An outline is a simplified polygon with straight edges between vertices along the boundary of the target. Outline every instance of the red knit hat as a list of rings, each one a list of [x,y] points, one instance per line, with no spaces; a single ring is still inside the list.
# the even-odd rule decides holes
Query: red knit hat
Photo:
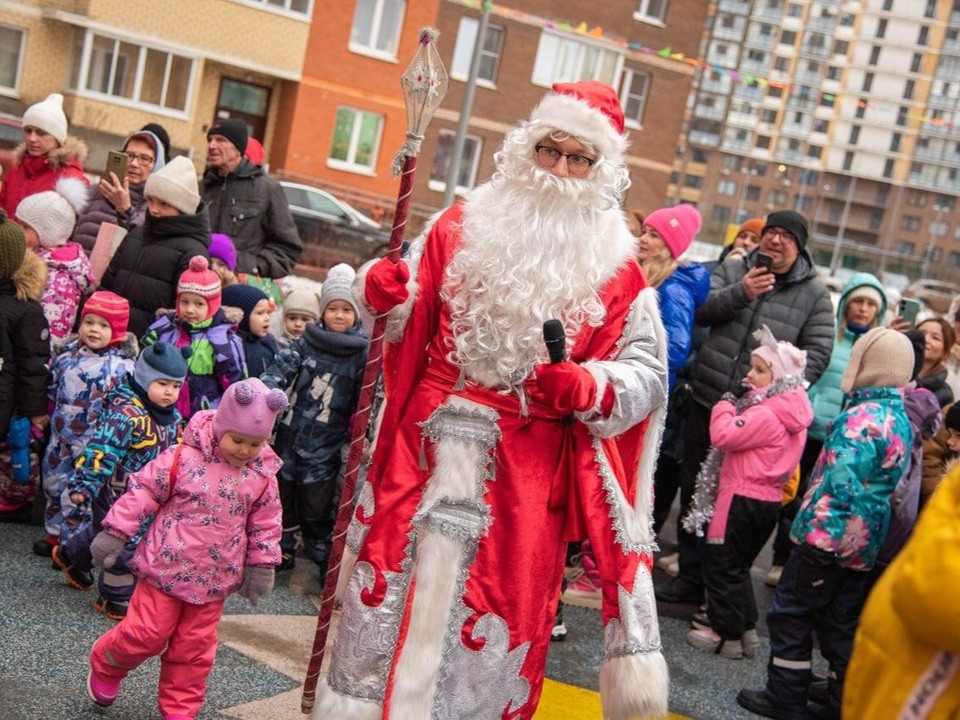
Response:
[[[107,347],[118,345],[123,342],[126,336],[130,311],[128,300],[110,291],[101,290],[93,293],[86,301],[81,312],[81,321],[87,314],[94,314],[107,321],[111,329],[111,337]]]
[[[203,297],[208,302],[207,320],[215,315],[221,304],[221,279],[214,271],[209,268],[209,264],[206,258],[198,255],[191,258],[187,269],[181,274],[177,288],[177,295],[178,305],[180,295],[184,293],[194,294]]]
[[[672,207],[659,209],[649,214],[644,221],[644,226],[650,227],[659,234],[673,258],[679,258],[689,247],[701,227],[702,222],[700,214],[694,206],[688,203],[682,203]]]
[[[547,94],[532,113],[531,122],[546,129],[560,130],[594,146],[601,156],[615,163],[621,163],[626,149],[627,141],[624,135],[624,114],[616,92],[611,86],[595,81],[582,81],[571,83],[555,83],[552,87],[555,92]]]

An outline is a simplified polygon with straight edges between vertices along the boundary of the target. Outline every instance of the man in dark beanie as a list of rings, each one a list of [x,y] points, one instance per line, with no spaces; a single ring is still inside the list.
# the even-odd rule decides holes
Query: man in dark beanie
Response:
[[[249,137],[249,128],[242,119],[227,118],[215,120],[207,132],[208,148],[207,169],[203,177],[202,200],[207,204],[212,232],[231,236],[237,251],[237,273],[245,273],[267,278],[281,278],[292,271],[302,251],[301,242],[281,186],[264,172],[263,168],[250,162],[244,155]]]
[[[750,354],[759,344],[752,334],[762,325],[767,325],[778,341],[787,341],[808,353],[804,379],[813,384],[828,365],[834,341],[834,312],[828,291],[817,277],[813,261],[805,248],[808,237],[807,222],[802,215],[791,210],[781,210],[769,214],[761,233],[759,246],[743,258],[718,264],[712,273],[710,295],[695,313],[696,324],[710,328],[710,335],[701,347],[693,377],[693,401],[682,428],[679,443],[683,451],[681,469],[681,517],[685,514],[692,497],[700,467],[710,446],[709,425],[712,407],[725,393],[742,394],[745,389],[742,382],[750,368]],[[704,588],[696,536],[678,527],[679,575],[664,586],[657,588],[656,597],[663,602],[698,603],[703,601]]]

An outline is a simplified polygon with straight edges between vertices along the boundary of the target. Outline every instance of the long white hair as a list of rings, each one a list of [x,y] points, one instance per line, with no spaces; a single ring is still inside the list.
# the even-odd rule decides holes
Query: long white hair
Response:
[[[451,310],[453,342],[447,357],[477,383],[506,390],[517,388],[537,364],[546,360],[541,327],[546,319],[556,318],[562,321],[568,338],[576,336],[585,325],[600,326],[606,314],[597,291],[632,251],[633,241],[618,203],[630,182],[624,164],[600,157],[586,178],[561,178],[539,167],[533,159],[534,144],[557,130],[526,122],[509,133],[495,158],[498,169],[491,182],[474,190],[466,200],[461,244],[448,267],[442,293]]]

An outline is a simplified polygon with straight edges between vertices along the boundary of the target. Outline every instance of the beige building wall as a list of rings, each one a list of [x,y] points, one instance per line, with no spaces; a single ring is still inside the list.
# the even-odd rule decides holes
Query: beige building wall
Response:
[[[0,23],[27,31],[18,92],[11,99],[26,107],[53,92],[63,92],[72,132],[91,143],[90,170],[100,169],[105,149],[149,121],[159,122],[168,130],[173,147],[190,153],[199,170],[205,158],[206,131],[214,117],[221,79],[226,77],[271,88],[265,144],[268,149],[282,96],[300,77],[309,29],[309,16],[274,11],[267,6],[235,0],[42,0],[0,0]],[[195,59],[195,76],[185,115],[78,94],[68,89],[74,35],[88,30]]]

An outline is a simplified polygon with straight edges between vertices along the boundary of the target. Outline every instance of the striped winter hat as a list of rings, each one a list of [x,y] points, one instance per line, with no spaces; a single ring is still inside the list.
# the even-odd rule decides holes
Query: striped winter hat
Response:
[[[129,320],[130,308],[128,300],[110,291],[101,290],[93,293],[85,303],[81,312],[81,321],[87,314],[94,314],[106,320],[111,328],[111,338],[108,346],[119,345],[125,339]]]
[[[209,266],[207,258],[198,255],[191,258],[188,268],[182,273],[178,282],[177,290],[178,304],[180,295],[187,293],[202,296],[208,302],[207,319],[214,317],[221,304],[221,279]]]

